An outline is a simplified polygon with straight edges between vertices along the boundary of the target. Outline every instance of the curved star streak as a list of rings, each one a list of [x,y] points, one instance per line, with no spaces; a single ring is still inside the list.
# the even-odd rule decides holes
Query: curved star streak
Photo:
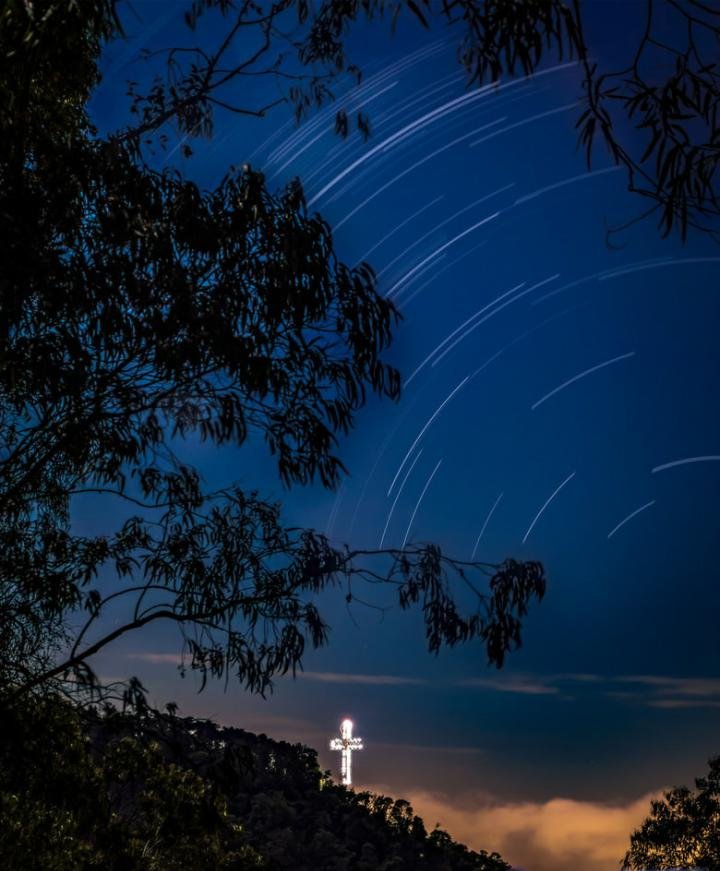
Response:
[[[608,533],[607,538],[608,539],[612,538],[617,532],[631,520],[639,514],[652,506],[656,504],[656,500],[651,500],[651,501],[643,505],[632,512],[622,520]]]
[[[397,145],[409,132],[417,132],[427,125],[439,120],[444,117],[450,112],[463,108],[486,94],[497,83],[492,83],[477,90],[460,96],[427,113],[390,136],[354,161],[319,190],[308,202],[309,207],[313,205],[326,193],[357,168],[369,160],[376,154],[386,152],[389,145]]]
[[[476,555],[477,550],[486,528],[504,494],[502,491],[493,504],[482,526],[473,548],[471,556],[471,560],[474,560]]]
[[[313,145],[329,132],[328,130],[324,128],[308,141],[302,148],[292,151],[291,155],[282,165],[278,167],[270,178],[271,179],[275,178],[294,161]],[[353,112],[372,102],[391,90],[398,86],[398,81],[395,81],[370,96],[353,107]]]
[[[401,547],[404,548],[406,544],[416,515],[420,505],[430,485],[442,462],[442,458],[438,462],[428,478],[422,491],[418,499],[409,521],[408,525]]]
[[[689,464],[711,462],[716,462],[720,461],[720,455],[707,455],[703,456],[697,456],[675,460],[652,468],[651,473],[653,474],[672,468]]]
[[[553,492],[537,513],[523,537],[522,542],[524,544],[541,516],[553,500],[571,479],[575,477],[576,473],[574,470]]]
[[[439,202],[444,198],[442,194],[414,212],[401,222],[394,227],[369,249],[355,262],[354,267],[365,261],[375,250],[381,246],[396,233],[427,210]]]
[[[713,263],[720,263],[720,257],[695,257],[688,258],[662,259],[645,263],[634,268],[630,267],[613,271],[603,276],[600,280],[604,281],[609,280],[629,274],[667,266]]]
[[[424,434],[442,410],[462,388],[468,381],[471,376],[466,376],[450,393],[426,422],[415,439],[400,465],[388,489],[387,493],[388,497],[391,493],[395,483],[410,455]]]
[[[412,173],[421,166],[434,159],[444,152],[454,147],[461,142],[482,131],[503,122],[506,118],[500,118],[468,133],[436,149],[396,175],[375,191],[334,225],[338,231],[342,226],[382,193],[402,179]]]
[[[461,342],[465,340],[472,332],[510,305],[559,277],[559,274],[555,274],[518,293],[505,302],[495,308],[482,318],[474,323],[469,327],[454,341],[433,361],[432,366],[434,367]],[[493,302],[499,302],[501,297]]]
[[[474,201],[468,205],[460,209],[439,223],[430,230],[421,236],[383,267],[377,274],[378,279],[382,277],[393,265],[404,257],[414,248],[426,239],[430,237],[443,227],[450,223],[461,215],[491,198],[514,187],[514,183],[511,183]]]
[[[514,205],[517,206],[538,198],[544,194],[573,184],[577,182],[591,179],[595,177],[609,173],[620,171],[622,167],[614,166],[602,169],[577,175],[539,189],[531,193],[516,199]]]
[[[427,263],[435,258],[444,251],[475,230],[483,226],[496,219],[501,213],[498,211],[475,223],[439,247],[409,271],[385,293],[385,298],[390,298],[397,290],[397,288],[404,284],[422,267]]]
[[[492,301],[484,306],[468,318],[458,327],[454,330],[433,349],[421,362],[406,380],[403,386],[406,388],[421,370],[440,350],[469,324],[481,315],[490,309],[502,300],[524,287],[525,282],[521,282]]]
[[[422,448],[421,448],[406,473],[399,487],[387,517],[386,521],[379,543],[379,549],[382,548],[389,525],[399,498],[410,475],[422,452]]]
[[[462,254],[452,259],[440,269],[428,280],[414,290],[412,294],[403,300],[401,306],[404,309],[427,287],[433,284],[443,274],[479,249],[487,245],[487,240],[483,240],[473,246]]]
[[[533,411],[546,401],[560,392],[564,389],[572,384],[593,373],[619,362],[634,357],[636,352],[633,351],[613,358],[596,365],[581,372],[564,382],[543,396],[530,406]]]

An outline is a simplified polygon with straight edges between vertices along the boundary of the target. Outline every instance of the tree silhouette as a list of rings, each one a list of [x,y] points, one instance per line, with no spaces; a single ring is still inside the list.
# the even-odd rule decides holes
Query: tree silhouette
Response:
[[[210,493],[195,470],[180,460],[177,448],[191,434],[219,446],[262,437],[284,483],[336,485],[344,468],[335,452],[338,436],[349,431],[368,391],[394,400],[399,397],[399,374],[381,359],[399,315],[377,292],[371,267],[347,268],[335,255],[330,230],[319,216],[308,214],[299,182],[274,195],[252,168],[231,169],[215,188],[205,192],[173,170],[156,171],[146,163],[137,135],[98,136],[87,116],[87,99],[97,80],[102,43],[118,33],[113,2],[47,0],[32,5],[10,3],[0,13],[3,46],[0,164],[0,219],[6,254],[0,267],[0,591],[0,689],[16,697],[68,679],[83,689],[97,687],[90,660],[99,650],[126,633],[163,620],[181,628],[187,665],[207,677],[235,676],[252,691],[265,692],[274,676],[299,667],[307,644],[324,645],[328,631],[314,601],[322,589],[343,581],[347,602],[356,601],[351,579],[380,581],[396,589],[400,607],[421,606],[430,650],[478,638],[495,665],[520,641],[521,621],[531,600],[544,594],[542,566],[510,560],[498,566],[456,561],[431,544],[375,553],[334,546],[317,532],[283,526],[280,507],[234,485]],[[73,498],[88,491],[126,504],[130,515],[112,534],[78,535],[71,525]],[[134,132],[143,135],[165,119],[158,96]],[[452,579],[470,589],[475,603],[466,613],[458,607]],[[197,107],[189,97],[172,111],[185,125]],[[111,625],[103,618],[119,604],[127,617]],[[489,586],[475,581],[476,574],[489,576]],[[268,24],[251,24],[269,35]]]
[[[709,760],[709,772],[707,776],[695,779],[695,792],[685,787],[678,787],[664,793],[663,799],[651,802],[651,814],[631,836],[631,846],[624,860],[623,869],[662,871],[660,869],[700,869],[704,871],[718,871],[720,867],[720,756]]]

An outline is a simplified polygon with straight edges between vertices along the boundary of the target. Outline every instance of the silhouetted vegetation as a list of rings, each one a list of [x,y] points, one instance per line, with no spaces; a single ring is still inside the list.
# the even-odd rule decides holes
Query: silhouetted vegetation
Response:
[[[709,760],[709,773],[695,780],[695,791],[685,787],[677,787],[664,793],[663,799],[652,802],[650,815],[632,835],[630,848],[625,857],[623,868],[638,871],[662,871],[666,869],[698,869],[702,871],[720,871],[720,756]]]
[[[208,869],[322,871],[451,871],[506,871],[510,867],[496,855],[471,852],[437,828],[429,832],[407,802],[337,786],[318,766],[315,751],[244,731],[149,710],[126,715],[108,707],[104,712],[79,707],[49,696],[43,700],[2,711],[4,736],[0,751],[0,867],[24,871],[70,871],[97,869],[108,871],[204,871]]]
[[[0,274],[0,690],[18,697],[54,683],[98,690],[90,662],[96,653],[121,636],[162,620],[181,628],[187,665],[207,677],[234,676],[251,691],[265,692],[274,675],[296,669],[307,645],[325,644],[328,630],[314,601],[318,592],[341,581],[348,604],[355,601],[360,580],[382,581],[396,590],[399,607],[422,607],[429,650],[478,638],[495,665],[520,641],[520,622],[531,600],[544,594],[543,570],[538,563],[509,561],[497,566],[453,560],[432,544],[374,553],[333,546],[321,533],[284,526],[279,507],[232,483],[212,493],[180,455],[183,440],[193,435],[216,445],[242,445],[252,436],[265,441],[283,483],[336,485],[344,468],[336,452],[338,436],[350,430],[368,392],[397,400],[400,375],[382,360],[399,313],[377,293],[373,271],[366,264],[352,270],[338,260],[329,228],[318,215],[308,214],[299,182],[273,195],[258,171],[230,169],[214,190],[203,191],[172,168],[157,172],[144,160],[140,139],[127,131],[100,138],[87,117],[87,100],[98,79],[102,44],[119,33],[114,2],[46,0],[34,4],[6,3],[0,12],[0,36],[5,50],[0,68],[0,229],[5,249]],[[124,513],[120,527],[103,535],[81,536],[71,526],[73,500],[89,493],[105,497],[109,524]],[[463,613],[450,581],[462,584],[473,602]],[[105,618],[109,605],[127,615],[110,627]],[[146,109],[139,129],[162,122]]]

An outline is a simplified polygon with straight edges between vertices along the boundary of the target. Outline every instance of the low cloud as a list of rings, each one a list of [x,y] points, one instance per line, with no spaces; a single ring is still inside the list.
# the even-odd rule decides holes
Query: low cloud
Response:
[[[462,802],[438,794],[419,792],[408,796],[416,813],[423,818],[429,830],[438,823],[456,839],[474,849],[496,850],[519,870],[528,871],[617,871],[629,844],[630,833],[637,828],[649,812],[650,802],[656,795],[647,795],[625,804],[606,804],[559,798],[540,803],[493,803],[487,796],[479,795]]]

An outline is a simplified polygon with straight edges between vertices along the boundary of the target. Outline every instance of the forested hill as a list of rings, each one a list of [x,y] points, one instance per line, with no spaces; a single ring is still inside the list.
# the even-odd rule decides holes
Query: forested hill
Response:
[[[139,714],[82,710],[57,700],[47,699],[22,711],[15,708],[2,712],[7,740],[1,741],[0,778],[0,867],[22,871],[78,871],[85,868],[124,871],[183,871],[187,869],[296,869],[300,871],[397,871],[419,869],[438,871],[506,871],[510,867],[498,855],[472,852],[438,828],[430,832],[406,801],[345,789],[320,770],[315,750],[233,728],[222,728],[210,722],[150,711]]]

